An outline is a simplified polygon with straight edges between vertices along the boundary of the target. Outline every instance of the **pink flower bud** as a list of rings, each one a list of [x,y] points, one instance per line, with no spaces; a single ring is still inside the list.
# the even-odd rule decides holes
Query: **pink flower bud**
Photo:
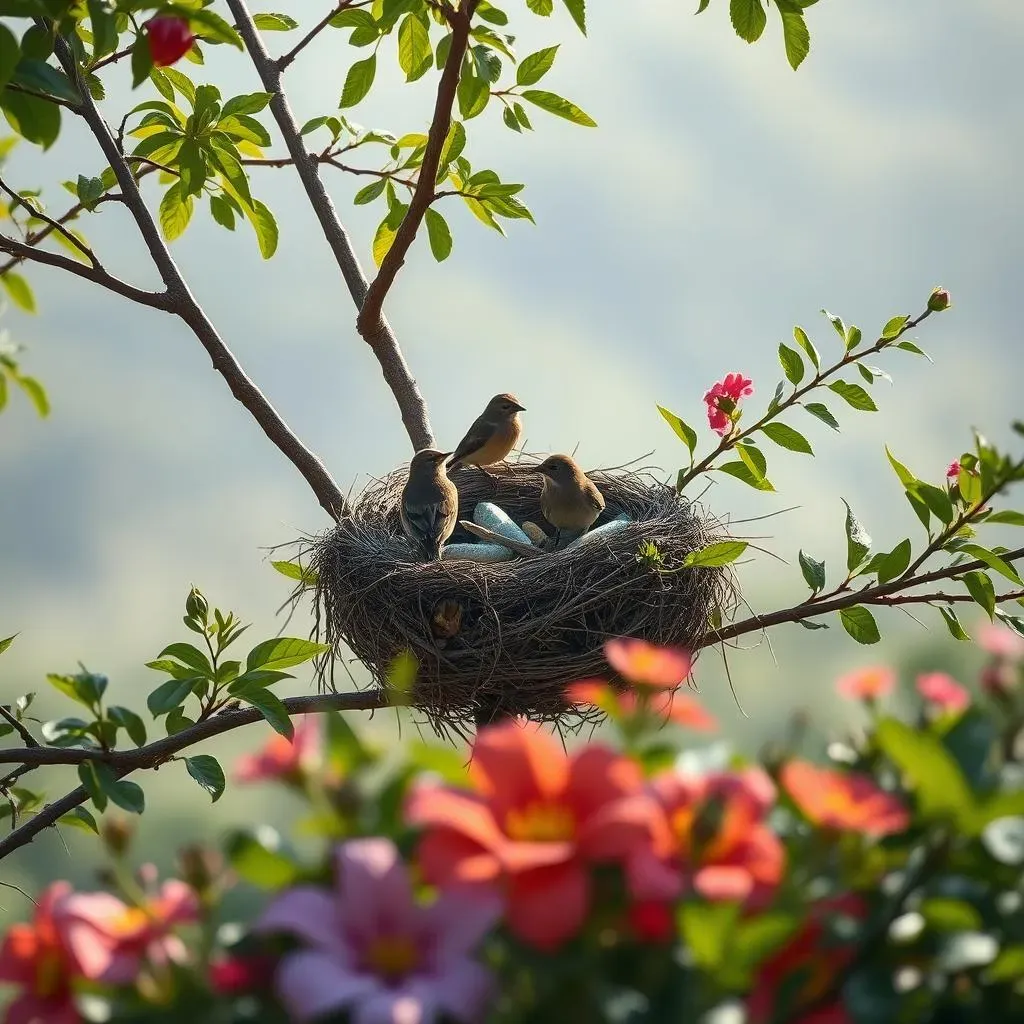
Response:
[[[942,288],[936,287],[930,295],[927,306],[930,311],[935,312],[943,311],[949,307],[951,303],[950,295],[948,291]]]

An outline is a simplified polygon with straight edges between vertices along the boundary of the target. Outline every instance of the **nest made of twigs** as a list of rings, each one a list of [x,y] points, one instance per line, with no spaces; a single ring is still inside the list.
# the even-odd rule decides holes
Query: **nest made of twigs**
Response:
[[[368,668],[376,685],[387,685],[387,672],[402,651],[411,651],[419,664],[411,700],[441,732],[512,713],[542,720],[563,720],[581,714],[564,701],[565,686],[576,679],[610,675],[601,649],[607,638],[625,635],[696,650],[709,629],[712,612],[732,599],[732,576],[723,568],[680,568],[686,555],[723,536],[721,527],[705,518],[700,509],[646,472],[623,469],[587,473],[604,495],[606,508],[595,528],[625,513],[631,521],[617,533],[529,558],[493,563],[463,560],[421,561],[402,532],[398,509],[408,470],[402,468],[367,486],[334,528],[310,542],[304,559],[316,573],[315,608],[319,632],[338,658],[346,647]],[[472,467],[451,474],[460,492],[460,519],[469,520],[478,501],[493,501],[518,523],[529,520],[550,531],[539,509],[541,478],[525,460],[512,466],[492,468],[490,477]],[[321,671],[323,681],[333,689],[333,659]],[[459,526],[451,542],[474,540]]]

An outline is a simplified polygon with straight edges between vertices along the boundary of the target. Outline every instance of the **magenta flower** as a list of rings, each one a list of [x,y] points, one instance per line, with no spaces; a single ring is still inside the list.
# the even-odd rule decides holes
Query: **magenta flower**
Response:
[[[706,404],[710,428],[723,437],[727,435],[740,416],[738,408],[740,400],[753,394],[752,380],[739,373],[730,373],[721,381],[715,383],[702,398]]]
[[[978,635],[978,644],[987,652],[995,657],[1010,660],[1019,660],[1024,658],[1024,638],[1005,625],[986,622],[981,628]]]
[[[415,901],[408,873],[392,841],[382,838],[353,839],[337,847],[335,889],[334,893],[312,886],[298,886],[283,893],[268,907],[255,926],[258,932],[287,932],[305,943],[305,948],[284,957],[274,978],[277,994],[294,1019],[304,1023],[332,1011],[348,1009],[353,1024],[429,1024],[444,1015],[466,1023],[482,1019],[493,995],[491,974],[470,955],[501,914],[498,898],[481,891],[446,890],[432,904],[422,905]]]
[[[959,460],[954,460],[948,467],[946,473],[947,479],[954,481],[957,479],[961,470],[961,465]]]
[[[970,694],[954,679],[946,673],[936,672],[917,676],[916,687],[920,695],[933,706],[944,712],[958,715],[970,705]]]

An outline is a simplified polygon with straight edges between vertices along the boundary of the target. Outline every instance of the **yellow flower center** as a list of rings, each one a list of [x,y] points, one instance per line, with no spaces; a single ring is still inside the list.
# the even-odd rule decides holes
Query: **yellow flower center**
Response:
[[[145,908],[137,907],[125,907],[127,908],[109,923],[110,930],[120,936],[130,935],[143,930],[150,924],[152,918]]]
[[[60,989],[63,978],[63,964],[59,953],[54,950],[47,950],[38,957],[35,968],[35,994],[43,999],[53,995]]]
[[[420,958],[417,948],[413,941],[405,936],[383,936],[376,939],[371,943],[366,958],[368,966],[378,975],[390,981],[398,980],[408,974],[417,964]]]
[[[512,839],[518,841],[553,842],[565,841],[571,839],[575,832],[575,820],[570,809],[562,805],[541,802],[537,802],[520,809],[513,809],[508,812],[505,825],[506,834]]]
[[[728,855],[733,842],[723,827],[726,810],[721,801],[712,798],[700,804],[693,804],[681,807],[672,816],[671,823],[682,851],[698,861],[713,863]]]

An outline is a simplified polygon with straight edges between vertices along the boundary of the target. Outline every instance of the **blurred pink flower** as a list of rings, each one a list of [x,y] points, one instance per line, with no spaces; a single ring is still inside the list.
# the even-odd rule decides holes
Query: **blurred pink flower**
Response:
[[[303,885],[284,892],[267,908],[255,926],[258,932],[287,932],[304,942],[306,947],[283,958],[276,973],[275,989],[294,1020],[305,1022],[347,1008],[353,1024],[429,1024],[443,1016],[466,1022],[481,1020],[492,1002],[492,975],[470,955],[501,914],[498,900],[485,892],[445,891],[430,905],[416,903],[408,873],[392,841],[380,837],[346,841],[336,849],[336,892]]]
[[[895,685],[896,676],[892,669],[885,666],[870,666],[853,671],[840,677],[835,684],[837,692],[845,698],[865,701],[878,699],[890,693]]]
[[[739,373],[729,373],[722,381],[716,382],[702,398],[706,404],[710,428],[720,435],[725,436],[739,417],[737,406],[742,398],[753,394],[752,380]]]
[[[270,956],[258,954],[230,954],[221,956],[210,963],[209,970],[209,983],[214,992],[223,995],[239,995],[259,991],[267,986],[273,974],[275,962]]]
[[[780,776],[782,784],[807,819],[819,827],[860,833],[868,836],[879,837],[904,831],[911,821],[907,810],[897,798],[879,787],[871,777],[862,774],[848,773],[820,767],[804,761],[794,760],[783,765]]]
[[[690,694],[669,690],[652,691],[642,688],[616,692],[605,680],[589,679],[570,684],[566,689],[566,698],[569,703],[580,705],[592,705],[613,716],[632,718],[647,714],[664,722],[668,722],[697,731],[712,731],[718,727],[715,718]]]
[[[604,646],[605,657],[612,669],[630,683],[664,689],[674,689],[686,679],[691,669],[691,658],[688,652],[681,648],[655,645],[636,638],[618,638],[607,641]]]
[[[978,644],[987,652],[993,656],[1010,660],[1016,660],[1024,658],[1024,638],[1005,625],[987,622],[980,627],[978,638]]]
[[[941,672],[919,675],[916,681],[916,687],[920,695],[927,701],[945,712],[960,713],[970,705],[971,700],[969,692],[949,675]]]
[[[293,717],[294,733],[292,741],[275,732],[260,751],[242,756],[236,761],[234,774],[237,782],[244,783],[272,780],[294,783],[300,782],[304,776],[317,769],[321,760],[321,734],[318,716],[310,714]]]
[[[947,479],[954,480],[954,481],[958,478],[961,468],[959,460],[954,460],[947,469],[946,474]]]
[[[100,980],[112,984],[127,984],[135,980],[144,964],[186,963],[188,955],[185,945],[172,930],[179,924],[195,922],[199,919],[199,901],[193,889],[180,880],[172,879],[167,881],[141,905],[129,905],[111,894],[103,892],[72,894],[68,899],[69,912],[90,926],[98,943],[105,948],[109,959]],[[145,873],[153,877],[156,871],[149,866]]]

